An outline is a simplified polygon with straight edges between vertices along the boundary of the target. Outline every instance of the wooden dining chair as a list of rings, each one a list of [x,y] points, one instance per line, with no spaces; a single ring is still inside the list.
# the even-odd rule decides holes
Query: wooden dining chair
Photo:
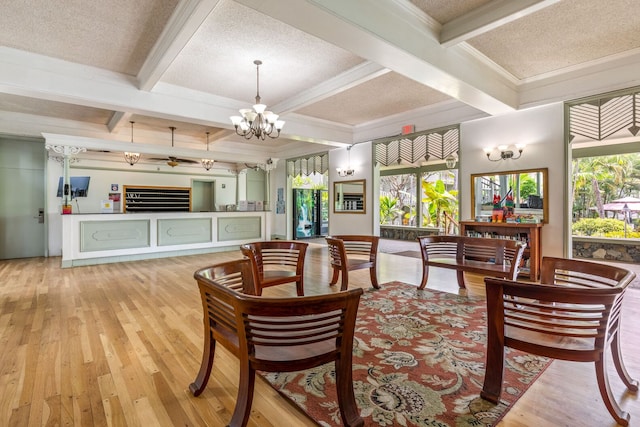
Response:
[[[631,378],[624,365],[620,345],[621,308],[626,288],[635,277],[635,273],[612,265],[571,259],[544,257],[542,261],[541,283],[526,283],[501,279],[485,278],[488,323],[487,340],[486,371],[481,397],[495,403],[499,401],[502,386],[504,363],[504,346],[534,354],[567,361],[594,362],[599,391],[606,407],[617,423],[627,427],[630,418],[629,414],[621,410],[611,392],[606,369],[608,350],[610,349],[616,371],[629,391],[638,392],[638,381]]]
[[[304,295],[304,262],[308,245],[306,242],[273,240],[271,241],[263,241],[244,244],[240,247],[242,254],[250,260],[255,280],[256,295],[261,295],[264,288],[282,284],[295,282],[297,295],[300,296]]]
[[[332,269],[332,276],[330,284],[335,286],[341,274],[341,291],[348,290],[349,271],[361,269],[368,269],[372,286],[378,290],[380,287],[377,278],[377,260],[379,237],[371,235],[335,235],[326,237],[329,252],[330,262]]]
[[[234,427],[247,426],[253,399],[256,371],[273,372],[288,372],[305,370],[331,362],[335,364],[337,397],[343,425],[358,427],[364,424],[356,406],[352,376],[352,357],[354,330],[359,301],[363,291],[359,288],[341,292],[310,296],[282,298],[271,298],[249,295],[243,292],[251,292],[253,279],[249,260],[245,259],[219,264],[196,271],[194,275],[199,287],[204,315],[204,347],[201,366],[196,378],[189,388],[194,396],[200,395],[206,387],[213,366],[216,343],[220,343],[239,359],[240,380],[236,404],[229,426]]]

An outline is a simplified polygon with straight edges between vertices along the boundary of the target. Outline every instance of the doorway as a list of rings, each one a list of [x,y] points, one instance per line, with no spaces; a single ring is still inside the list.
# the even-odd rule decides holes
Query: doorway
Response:
[[[328,235],[328,213],[329,209],[328,196],[328,191],[319,189],[299,189],[293,189],[293,202],[294,210],[293,233],[294,239],[316,238]]]
[[[215,199],[215,181],[193,180],[192,183],[192,212],[212,212],[216,210]]]
[[[45,181],[44,176],[45,154],[43,141],[38,139],[29,139],[9,136],[0,138],[0,259],[6,259],[40,257],[45,255],[45,242],[44,187]]]

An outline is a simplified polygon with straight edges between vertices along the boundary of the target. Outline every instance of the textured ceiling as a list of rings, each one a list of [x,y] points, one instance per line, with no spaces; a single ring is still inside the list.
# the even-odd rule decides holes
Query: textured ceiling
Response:
[[[388,73],[306,107],[297,111],[298,113],[336,122],[341,122],[351,125],[356,125],[386,117],[396,113],[415,109],[440,102],[450,98],[443,94],[396,73]]]
[[[65,0],[63,4],[55,1],[29,0],[12,1],[6,0],[1,2],[0,25],[0,38],[2,45],[127,74],[135,75],[170,17],[177,2],[176,0],[109,0],[105,1]]]
[[[210,131],[212,149],[228,159],[254,161],[268,157],[300,156],[398,133],[402,124],[416,124],[418,130],[449,125],[473,118],[640,85],[640,1],[634,0],[395,0],[221,0],[68,0],[63,3],[29,0],[0,2],[0,134],[38,135],[63,131],[108,140],[130,141],[129,121],[136,121],[137,141],[164,146],[170,139],[169,126],[176,126],[176,140],[199,149]],[[253,104],[256,93],[255,59],[260,59],[260,93],[262,101],[287,121],[281,139],[264,141],[247,140],[235,135],[228,117]]]
[[[477,37],[470,39],[468,43],[519,79],[524,79],[555,71],[620,53],[640,48],[640,29],[637,17],[640,13],[640,2],[636,0],[565,0]]]
[[[256,68],[252,61],[261,59],[260,74],[260,93],[264,103],[271,105],[284,100],[309,87],[317,85],[361,63],[363,59],[285,24],[231,1],[221,1],[210,18],[206,20],[161,78],[165,82],[238,100],[253,104],[256,94]]]

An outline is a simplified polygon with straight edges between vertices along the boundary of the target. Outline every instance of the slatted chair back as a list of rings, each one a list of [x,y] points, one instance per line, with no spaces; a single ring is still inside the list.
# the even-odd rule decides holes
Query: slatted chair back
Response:
[[[226,263],[224,270],[215,265],[198,271],[194,275],[201,291],[204,312],[205,344],[200,371],[190,390],[197,397],[206,387],[213,363],[217,341],[239,358],[240,378],[236,406],[229,425],[233,427],[247,426],[252,404],[256,370],[267,372],[290,372],[308,369],[333,361],[336,371],[336,386],[342,421],[346,426],[363,426],[363,421],[358,412],[353,391],[352,368],[353,335],[360,296],[364,293],[360,288],[334,293],[311,296],[280,298],[268,298],[245,294],[226,286],[226,275],[240,273],[243,279],[251,280],[249,266],[250,261],[245,259]],[[235,340],[228,335],[235,332]]]
[[[606,407],[617,422],[622,425],[628,425],[629,415],[621,410],[611,393],[606,372],[606,359],[610,348],[616,370],[629,390],[637,392],[638,382],[630,377],[623,363],[620,348],[620,317],[623,298],[626,288],[636,275],[631,271],[611,265],[571,259],[547,257],[542,259],[541,283],[527,283],[500,279],[486,278],[488,329],[487,362],[484,386],[481,397],[497,403],[501,392],[504,357],[504,347],[510,347],[530,353],[568,361],[595,362],[599,390]]]
[[[256,295],[261,295],[264,288],[281,284],[295,282],[296,284],[296,291],[299,296],[304,295],[304,263],[308,244],[304,242],[294,241],[284,241],[275,240],[256,242],[241,245],[240,249],[244,256],[250,260],[255,279],[256,289]]]
[[[457,282],[462,289],[466,286],[464,272],[515,280],[518,276],[525,248],[525,243],[516,240],[500,238],[488,238],[451,235],[430,235],[417,237],[420,246],[423,264],[423,273],[419,289],[425,289],[428,279],[430,266],[453,269],[457,270]]]
[[[369,273],[372,286],[379,289],[379,284],[377,278],[377,260],[379,237],[371,235],[335,235],[326,237],[329,252],[330,264],[332,268],[332,277],[330,285],[336,284],[339,276],[341,275],[341,290],[345,291],[348,287],[349,276],[348,272],[360,269],[369,269]]]
[[[458,259],[458,249],[461,244],[460,240],[458,236],[444,235],[439,235],[437,236],[422,236],[418,237],[418,242],[419,240],[421,250],[426,257],[426,259],[438,259],[443,258]]]

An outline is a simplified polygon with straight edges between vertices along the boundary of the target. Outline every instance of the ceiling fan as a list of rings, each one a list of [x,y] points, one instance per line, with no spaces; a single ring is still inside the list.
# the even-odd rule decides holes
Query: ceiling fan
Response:
[[[199,162],[191,159],[180,158],[175,156],[167,156],[169,157],[154,158],[150,158],[150,160],[159,161],[165,161],[167,165],[172,166],[170,167],[175,167],[182,163],[187,164],[194,164]],[[171,143],[172,149],[174,146],[174,132],[176,129],[176,127],[172,126],[168,128],[172,129],[171,130]]]

